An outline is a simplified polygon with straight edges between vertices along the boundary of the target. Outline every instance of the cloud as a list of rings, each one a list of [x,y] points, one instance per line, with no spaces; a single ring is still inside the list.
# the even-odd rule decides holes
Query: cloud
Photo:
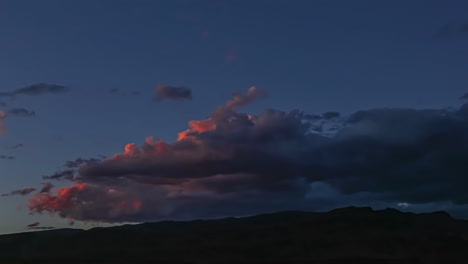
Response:
[[[14,156],[2,155],[4,154],[0,155],[0,159],[7,160],[12,160],[16,158]]]
[[[239,93],[234,94],[231,100],[228,101],[225,106],[228,109],[233,110],[244,106],[251,103],[252,102],[257,99],[262,98],[267,96],[266,92],[253,86],[248,89],[247,94],[243,94]]]
[[[150,137],[140,145],[132,143],[126,145],[123,152],[101,160],[70,163],[66,170],[47,177],[49,179],[66,179],[72,182],[69,186],[37,194],[29,199],[29,208],[32,213],[50,213],[72,220],[114,222],[132,221],[136,222],[172,218],[242,215],[276,210],[311,209],[355,203],[363,204],[368,203],[396,206],[403,201],[410,205],[448,203],[458,206],[468,206],[468,194],[464,188],[468,183],[466,176],[468,151],[468,103],[455,110],[437,109],[418,110],[414,109],[384,108],[359,111],[347,116],[331,115],[311,116],[297,110],[286,112],[268,108],[256,116],[238,112],[240,108],[266,95],[256,88],[250,88],[246,94],[236,94],[223,105],[217,108],[207,119],[190,121],[188,130],[179,133],[177,141],[170,143]],[[324,128],[322,132],[312,129],[317,122]],[[325,128],[331,124],[338,127],[332,133]]]
[[[0,136],[4,134],[5,130],[4,121],[7,116],[7,114],[3,111],[0,110]]]
[[[43,183],[43,186],[41,190],[40,189],[40,193],[49,193],[54,186],[52,183],[48,182],[49,183]]]
[[[114,94],[118,93],[119,91],[119,89],[117,88],[111,88],[109,91],[109,93]]]
[[[23,108],[13,108],[8,111],[8,114],[17,116],[28,117],[34,117],[36,115],[35,111],[33,111]]]
[[[40,222],[37,222],[27,225],[27,227],[36,227],[40,225]]]
[[[72,169],[73,168],[77,168],[82,165],[88,163],[95,163],[100,161],[100,159],[92,158],[86,159],[82,158],[78,158],[72,161],[67,161],[65,165],[65,167]]]
[[[26,229],[35,230],[47,230],[56,228],[54,227],[46,227],[40,226],[40,222],[35,222],[26,226],[28,228]]]
[[[53,174],[49,176],[43,176],[43,179],[56,180],[64,179],[69,180],[73,180],[74,176],[74,170],[66,170],[62,171],[58,171]]]
[[[25,95],[36,96],[46,94],[53,94],[62,93],[68,91],[68,88],[64,86],[55,84],[41,83],[36,83],[38,84],[33,84],[25,87],[14,90],[10,92],[0,92],[0,97],[9,97],[19,95]]]
[[[16,149],[24,147],[24,144],[21,143],[11,146],[11,149]]]
[[[192,92],[189,88],[185,87],[178,87],[161,84],[158,84],[155,89],[155,97],[156,101],[161,101],[166,99],[175,100],[184,100],[186,99],[191,100],[192,98]]]
[[[464,94],[464,95],[460,97],[461,100],[468,99],[468,93]]]
[[[0,101],[0,106],[2,107],[7,106],[7,103]]]
[[[12,192],[5,194],[0,195],[4,197],[6,196],[19,195],[24,196],[29,194],[37,190],[35,189],[37,188],[24,188],[26,189],[22,189],[11,191]]]

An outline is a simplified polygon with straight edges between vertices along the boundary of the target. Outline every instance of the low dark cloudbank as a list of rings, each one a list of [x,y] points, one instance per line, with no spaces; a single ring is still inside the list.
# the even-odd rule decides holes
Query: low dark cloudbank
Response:
[[[111,222],[130,221],[147,221],[170,218],[215,217],[230,215],[243,215],[271,211],[295,209],[318,210],[353,204],[392,207],[402,206],[408,210],[451,210],[467,218],[468,195],[464,187],[468,184],[468,103],[455,110],[437,109],[408,109],[384,108],[359,111],[347,116],[331,111],[321,116],[306,114],[297,110],[285,112],[269,108],[258,115],[248,115],[235,110],[266,95],[254,86],[245,94],[235,94],[225,105],[218,107],[208,119],[189,122],[190,129],[179,133],[179,140],[173,143],[148,138],[142,145],[128,144],[124,152],[102,160],[77,159],[66,163],[67,169],[43,178],[71,180],[73,185],[47,193],[40,193],[30,198],[29,210],[38,213],[55,213],[68,219]],[[318,123],[323,129],[317,130]]]

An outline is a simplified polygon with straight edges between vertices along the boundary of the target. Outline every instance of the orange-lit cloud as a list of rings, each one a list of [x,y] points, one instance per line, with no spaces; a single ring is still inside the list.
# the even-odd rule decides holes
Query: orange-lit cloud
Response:
[[[208,131],[214,130],[216,129],[216,125],[212,119],[209,119],[205,120],[193,120],[189,122],[189,125],[190,129],[183,131],[178,134],[178,139],[179,141],[185,139],[190,136],[191,133],[202,133]]]
[[[295,109],[289,112],[268,109],[255,116],[239,112],[240,108],[264,96],[264,92],[252,86],[245,94],[235,94],[224,104],[215,109],[208,118],[189,122],[187,130],[179,133],[177,141],[171,143],[151,137],[146,138],[142,144],[132,143],[126,145],[121,153],[102,159],[79,159],[66,163],[67,170],[58,172],[45,178],[69,180],[72,185],[36,194],[29,201],[29,209],[34,213],[50,213],[70,220],[111,222],[134,221],[149,221],[167,218],[181,218],[238,215],[294,208],[315,209],[322,204],[348,203],[351,198],[361,203],[365,201],[404,201],[412,204],[433,201],[451,201],[468,206],[468,196],[462,186],[466,186],[466,157],[468,153],[468,103],[456,110],[374,109],[357,112],[345,118],[333,111],[320,116],[305,114]],[[342,201],[326,200],[331,195]]]

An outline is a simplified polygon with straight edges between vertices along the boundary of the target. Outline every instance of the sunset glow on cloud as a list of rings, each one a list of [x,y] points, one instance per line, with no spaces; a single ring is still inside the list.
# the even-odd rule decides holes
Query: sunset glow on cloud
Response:
[[[451,182],[445,182],[447,188],[437,190],[437,201],[449,200],[461,204],[468,203],[468,198],[463,192],[452,192],[453,188],[463,185],[465,177],[455,168],[467,166],[462,160],[442,158],[447,156],[462,157],[468,151],[454,139],[466,138],[467,124],[466,104],[458,110],[375,109],[357,112],[343,119],[338,113],[330,112],[312,117],[297,110],[286,112],[269,109],[258,115],[243,114],[234,110],[265,96],[265,92],[253,87],[244,94],[236,94],[222,106],[218,107],[207,119],[190,121],[189,129],[178,134],[178,140],[172,144],[149,136],[141,145],[131,143],[126,145],[123,152],[104,159],[79,159],[67,162],[67,169],[43,178],[72,181],[72,186],[54,189],[51,185],[44,185],[45,190],[29,198],[29,208],[32,213],[46,213],[73,220],[106,222],[145,221],[178,216],[212,216],[239,213],[244,214],[257,210],[268,210],[282,206],[315,204],[318,192],[329,192],[340,199],[379,200],[421,203],[433,201],[435,193],[429,186],[436,184],[441,185],[445,180],[438,176],[446,170],[452,170]],[[408,188],[404,185],[394,183],[411,180],[417,187]],[[441,144],[428,144],[427,140],[437,138]],[[392,126],[392,120],[398,121],[399,126]],[[404,159],[404,153],[414,153]],[[447,144],[454,147],[447,150]],[[390,128],[394,133],[387,133]]]

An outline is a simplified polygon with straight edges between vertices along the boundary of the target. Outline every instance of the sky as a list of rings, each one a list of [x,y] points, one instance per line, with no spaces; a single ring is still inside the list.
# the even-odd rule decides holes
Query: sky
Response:
[[[398,208],[409,212],[445,210],[457,217],[468,218],[468,196],[462,187],[467,185],[468,107],[465,95],[468,91],[468,2],[463,0],[322,1],[316,0],[236,0],[175,1],[125,0],[0,0],[0,195],[0,234],[65,227],[82,228],[168,219],[186,219],[237,216],[283,210],[326,210],[349,205]]]

